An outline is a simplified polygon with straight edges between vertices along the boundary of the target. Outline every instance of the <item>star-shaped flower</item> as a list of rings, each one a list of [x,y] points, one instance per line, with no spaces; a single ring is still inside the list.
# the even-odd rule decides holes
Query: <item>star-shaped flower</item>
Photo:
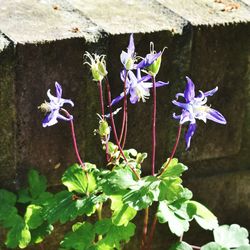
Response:
[[[152,82],[146,82],[151,79],[151,75],[147,75],[142,77],[140,69],[137,69],[137,77],[132,71],[128,71],[128,75],[126,83],[126,95],[130,94],[130,101],[133,105],[141,100],[144,102],[148,99],[150,95],[150,91],[149,89],[153,86]],[[124,98],[124,92],[123,92],[118,96],[112,100],[111,105],[115,104]],[[164,86],[168,84],[168,82],[157,81],[156,83],[156,87],[159,87]],[[121,75],[121,80],[124,81],[126,72],[122,70]]]
[[[46,101],[38,107],[44,112],[47,113],[42,123],[43,127],[51,126],[57,123],[58,122],[57,119],[66,120],[64,121],[69,121],[73,119],[73,116],[66,117],[59,113],[62,106],[67,103],[71,105],[72,106],[74,106],[74,104],[71,100],[62,98],[62,88],[60,84],[56,82],[55,83],[56,93],[56,97],[54,96],[50,93],[50,88],[47,92],[47,95],[50,101],[51,102],[46,102]]]
[[[175,105],[182,108],[182,112],[181,115],[176,115],[174,112],[173,117],[179,120],[181,125],[186,122],[190,122],[188,130],[185,135],[186,145],[187,150],[190,146],[191,139],[195,132],[196,128],[196,119],[204,121],[206,123],[207,119],[211,120],[217,123],[226,124],[226,120],[222,114],[216,110],[211,108],[211,107],[206,105],[208,96],[212,96],[218,89],[218,87],[206,92],[199,91],[199,95],[195,98],[195,86],[190,78],[186,77],[187,81],[186,87],[184,93],[178,93],[175,98],[181,97],[185,98],[185,103],[178,102],[177,100],[172,101]]]
[[[129,70],[131,70],[135,68],[134,61],[135,63],[135,48],[133,34],[131,34],[130,37],[129,44],[127,48],[127,52],[123,51],[122,52],[120,56],[120,59],[123,65],[124,65],[124,69]]]

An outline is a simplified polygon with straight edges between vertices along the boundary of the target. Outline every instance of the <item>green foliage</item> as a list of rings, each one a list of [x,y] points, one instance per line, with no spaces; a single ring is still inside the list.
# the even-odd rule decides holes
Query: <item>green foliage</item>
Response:
[[[248,231],[244,228],[236,224],[231,224],[233,225],[223,225],[216,228],[213,232],[214,238],[214,242],[211,242],[203,246],[202,246],[201,250],[227,250],[231,249],[244,250],[250,250],[250,248],[248,236],[249,236]]]
[[[82,167],[77,164],[73,165],[67,169],[62,178],[62,182],[68,189],[71,193],[73,191],[80,194],[86,194],[90,193],[94,191],[96,187],[96,180],[93,172],[88,171],[88,172],[83,171]],[[94,169],[95,165],[87,163],[85,163],[86,168],[89,169]]]
[[[159,189],[160,180],[156,177],[152,176],[146,176],[148,177],[144,177],[137,181],[136,185],[130,187],[131,190],[125,194],[123,198],[123,202],[136,210],[139,210],[144,209],[152,205],[153,201],[157,201],[160,192]]]
[[[94,242],[95,235],[94,226],[91,224],[87,222],[79,223],[79,222],[75,224],[74,224],[72,228],[72,232],[68,233],[65,237],[61,243],[61,247],[64,249],[68,249],[81,250],[89,249],[89,247],[91,247],[93,240]]]
[[[100,250],[105,249],[121,249],[121,245],[119,245],[123,242],[128,242],[130,238],[134,235],[135,229],[135,225],[129,222],[126,226],[118,226],[114,225],[110,219],[104,219],[102,220],[97,222],[95,226],[95,231],[98,235],[102,235],[102,239],[98,241],[96,249]]]
[[[248,231],[236,225],[218,227],[217,218],[203,205],[192,199],[192,192],[187,188],[183,186],[181,175],[188,168],[173,158],[165,170],[167,162],[163,164],[159,176],[146,176],[139,179],[132,173],[131,166],[140,173],[141,164],[147,155],[142,154],[133,149],[123,151],[129,163],[125,162],[114,144],[110,144],[109,150],[113,153],[113,158],[110,164],[114,166],[111,170],[103,169],[97,169],[95,165],[85,162],[85,169],[75,163],[63,173],[62,182],[67,189],[54,194],[46,191],[46,179],[35,170],[30,171],[28,177],[28,187],[19,191],[17,196],[5,190],[0,190],[0,203],[5,205],[0,207],[0,225],[7,229],[7,235],[5,243],[8,248],[25,248],[29,245],[41,243],[47,235],[53,231],[53,224],[59,222],[63,224],[69,221],[78,220],[73,226],[71,232],[67,233],[61,242],[60,249],[85,250],[107,250],[122,249],[123,245],[135,234],[135,226],[132,222],[138,211],[149,207],[155,202],[158,206],[156,217],[160,223],[166,223],[171,233],[179,237],[189,230],[190,221],[195,220],[203,228],[207,230],[214,230],[214,241],[202,246],[201,250],[229,250],[233,248],[239,250],[249,250]],[[185,242],[178,242],[172,246],[170,250],[192,250],[191,246]],[[103,218],[102,211],[103,203],[106,203],[105,209],[110,208],[109,217]],[[99,219],[94,225],[83,220],[90,216]],[[18,203],[25,207],[23,217],[19,213],[16,207]]]

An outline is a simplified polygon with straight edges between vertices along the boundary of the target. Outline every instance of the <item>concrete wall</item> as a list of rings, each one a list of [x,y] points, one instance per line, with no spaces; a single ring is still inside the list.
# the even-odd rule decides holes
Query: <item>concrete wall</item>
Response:
[[[68,123],[63,123],[44,129],[41,125],[43,115],[36,109],[44,100],[48,88],[54,89],[54,82],[58,81],[63,85],[64,97],[74,99],[75,107],[72,111],[75,118],[77,135],[81,153],[84,159],[102,166],[103,154],[98,146],[99,140],[91,135],[98,124],[95,113],[99,112],[98,93],[96,84],[92,81],[87,67],[83,65],[83,55],[86,50],[93,52],[107,54],[109,76],[114,96],[122,91],[122,84],[118,76],[121,66],[119,59],[120,51],[126,49],[130,32],[134,32],[137,54],[144,55],[149,51],[149,41],[154,41],[157,51],[167,46],[163,56],[163,63],[158,79],[166,81],[170,81],[171,85],[158,91],[157,130],[157,166],[159,167],[171,151],[177,130],[177,123],[170,118],[175,109],[171,103],[175,93],[183,91],[185,84],[184,76],[189,75],[196,83],[197,89],[208,90],[218,85],[220,90],[211,100],[213,106],[224,114],[228,121],[228,125],[223,126],[210,122],[206,125],[201,122],[193,139],[191,149],[185,153],[183,136],[176,155],[191,168],[184,177],[186,184],[193,190],[195,199],[200,200],[215,212],[222,223],[236,222],[250,229],[250,205],[249,201],[250,191],[249,181],[250,175],[250,143],[248,139],[250,135],[250,6],[249,0],[239,1],[189,0],[172,1],[168,0],[127,0],[95,0],[59,0],[2,0],[0,8],[0,115],[0,187],[15,190],[25,185],[25,177],[28,169],[35,167],[48,178],[51,186],[59,185],[61,173],[75,160]],[[151,100],[144,104],[129,105],[129,131],[127,145],[150,153],[150,134]],[[164,227],[159,227],[159,242],[155,249],[160,249],[165,243]],[[149,160],[144,167],[149,173]],[[121,117],[117,115],[118,125]],[[49,249],[56,249],[50,245]]]

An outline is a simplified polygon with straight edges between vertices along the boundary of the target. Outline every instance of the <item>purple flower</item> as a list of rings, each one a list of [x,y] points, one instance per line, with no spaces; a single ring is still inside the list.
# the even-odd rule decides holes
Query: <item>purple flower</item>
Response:
[[[175,98],[181,97],[185,98],[185,103],[178,102],[177,100],[172,101],[175,105],[182,108],[182,112],[181,115],[176,115],[174,112],[173,117],[176,119],[180,120],[180,125],[186,122],[190,122],[188,130],[185,135],[186,145],[187,150],[190,146],[191,139],[195,132],[196,128],[196,119],[204,121],[206,123],[207,119],[211,120],[217,123],[226,124],[226,120],[222,114],[216,110],[206,105],[208,96],[212,96],[218,89],[218,87],[206,92],[199,91],[199,95],[195,98],[195,86],[190,78],[186,77],[187,81],[186,87],[184,93],[178,93]]]
[[[45,117],[42,123],[43,127],[51,126],[57,123],[58,122],[57,119],[66,120],[64,121],[69,121],[73,119],[73,116],[66,117],[59,113],[62,106],[66,103],[71,104],[69,105],[74,106],[74,103],[70,100],[61,98],[62,96],[62,88],[60,84],[56,82],[55,83],[56,93],[56,97],[54,96],[50,93],[50,88],[47,92],[47,95],[50,101],[51,102],[46,102],[46,101],[38,107],[42,110],[42,111],[48,113]]]
[[[122,52],[120,56],[120,59],[126,70],[130,70],[134,69],[135,53],[135,48],[133,34],[131,34],[130,37],[129,44],[127,48],[127,52],[123,51]]]
[[[161,57],[163,52],[161,52],[161,51],[157,53],[154,49],[154,44],[152,41],[150,44],[150,53],[146,55],[146,57],[142,59],[142,61],[138,64],[137,64],[136,68],[145,69],[147,73],[153,76],[155,76],[158,74],[161,64]]]
[[[132,71],[128,71],[128,76],[126,82],[126,95],[130,94],[130,101],[133,105],[141,100],[144,102],[149,98],[150,94],[150,93],[149,89],[153,86],[152,82],[146,82],[151,79],[151,75],[148,75],[141,77],[141,73],[140,69],[137,69],[137,78],[135,75]],[[124,92],[122,92],[119,96],[112,100],[111,105],[115,104],[124,98]],[[157,81],[156,83],[156,87],[160,87],[169,84],[161,81]],[[121,77],[122,81],[124,81],[126,72],[125,71],[125,70],[121,72]]]

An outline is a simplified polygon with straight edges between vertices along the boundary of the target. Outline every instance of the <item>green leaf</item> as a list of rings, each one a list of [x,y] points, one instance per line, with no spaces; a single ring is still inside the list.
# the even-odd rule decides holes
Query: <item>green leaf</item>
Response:
[[[28,203],[32,201],[32,197],[30,196],[29,189],[27,188],[23,189],[22,189],[18,191],[18,202],[21,203]]]
[[[223,225],[217,228],[213,231],[215,242],[222,246],[229,248],[236,248],[242,246],[248,245],[249,244],[248,235],[249,235],[247,230],[244,228],[236,224],[231,224],[233,225]]]
[[[130,187],[132,190],[128,192],[124,195],[123,200],[124,204],[126,204],[135,209],[138,210],[144,209],[150,206],[153,202],[158,200],[159,192],[159,188],[160,180],[157,178],[153,176],[149,176],[142,178],[136,182],[136,185]]]
[[[187,197],[187,189],[184,189],[182,185],[181,186],[182,181],[181,179],[177,177],[178,178],[167,178],[163,180],[161,180],[159,187],[160,192],[159,196],[159,200],[161,201],[166,200],[170,203],[175,201],[181,198],[190,198],[189,193]]]
[[[8,191],[1,189],[0,190],[0,225],[1,223],[3,227],[8,228],[12,226],[12,224],[15,224],[15,216],[17,216],[17,210],[15,207],[16,200],[16,196],[12,193]]]
[[[164,172],[161,176],[160,178],[163,179],[167,177],[180,177],[184,171],[185,171],[189,168],[188,167],[181,163],[178,163],[178,159],[175,158],[171,160],[171,161]],[[169,158],[163,165],[161,169],[163,170],[168,162]]]
[[[11,228],[7,235],[7,238],[5,243],[7,247],[12,248],[16,248],[18,245],[19,247],[20,248],[25,248],[29,244],[31,239],[31,235],[28,227],[24,222],[23,218],[19,216],[17,220],[16,219],[16,224]]]
[[[126,226],[129,222],[129,221],[133,219],[137,213],[137,211],[133,208],[130,207],[122,202],[122,196],[118,195],[113,195],[115,196],[110,196],[111,201],[111,210],[113,210],[112,221],[115,225],[119,226],[123,225]]]
[[[36,199],[41,193],[45,192],[47,186],[47,182],[45,177],[41,175],[35,170],[30,170],[28,174],[28,176],[29,190],[32,197],[32,198]]]
[[[223,247],[218,244],[215,242],[212,242],[208,243],[200,248],[202,249],[200,250],[228,250],[228,248]]]
[[[94,226],[91,224],[87,222],[82,222],[84,223],[77,223],[77,225],[72,227],[72,232],[66,234],[65,238],[61,241],[60,245],[65,249],[78,250],[84,250],[90,248],[93,243],[95,237]]]
[[[203,228],[207,230],[212,230],[218,227],[218,221],[215,215],[203,205],[195,201],[187,201],[187,210],[191,218],[192,217],[193,217],[199,225]]]
[[[189,223],[188,220],[182,219],[169,208],[168,205],[167,201],[161,201],[159,204],[158,210],[157,213],[157,217],[160,223],[164,223],[168,222],[169,227],[171,232],[175,234],[180,237],[183,233],[188,231],[189,227]]]
[[[104,219],[100,221],[98,221],[95,225],[95,232],[98,234],[103,236],[102,240],[98,241],[97,245],[97,249],[99,250],[108,249],[121,249],[120,244],[123,242],[128,242],[133,235],[134,235],[135,229],[135,225],[129,222],[127,226],[118,226],[114,225],[110,219]]]
[[[86,175],[87,174],[83,171],[82,167],[77,164],[75,164],[73,165],[67,169],[63,175],[62,180],[63,185],[65,185],[68,189],[70,192],[74,191],[81,194],[85,194],[87,190],[88,182]]]
[[[54,227],[50,224],[49,224],[46,222],[44,223],[37,228],[32,230],[31,231],[31,243],[34,244],[34,243],[37,244],[43,241],[43,239],[53,231]]]
[[[171,250],[193,250],[193,249],[188,243],[181,241],[183,242],[178,242],[171,246],[170,249]]]
[[[86,196],[82,198],[80,197],[75,196],[71,193],[67,191],[64,191],[57,193],[53,202],[51,202],[44,213],[45,217],[51,225],[52,224],[58,220],[62,223],[64,223],[70,220],[73,220],[78,216],[85,214],[89,216],[94,213],[96,209],[95,204],[102,202],[104,198],[103,196],[98,197],[94,195],[92,195],[88,197]]]
[[[136,185],[136,181],[133,179],[133,175],[130,169],[126,168],[122,169],[121,167],[110,172],[105,173],[102,177],[102,185],[104,192],[108,195],[113,195],[123,193],[123,190],[125,190],[134,185]]]
[[[38,227],[43,223],[42,212],[42,208],[43,207],[32,204],[26,208],[26,212],[24,218],[25,222],[29,227],[30,229],[34,229]]]
[[[0,204],[7,204],[11,206],[14,206],[16,202],[16,198],[15,194],[12,193],[6,190],[2,189],[0,189]]]

